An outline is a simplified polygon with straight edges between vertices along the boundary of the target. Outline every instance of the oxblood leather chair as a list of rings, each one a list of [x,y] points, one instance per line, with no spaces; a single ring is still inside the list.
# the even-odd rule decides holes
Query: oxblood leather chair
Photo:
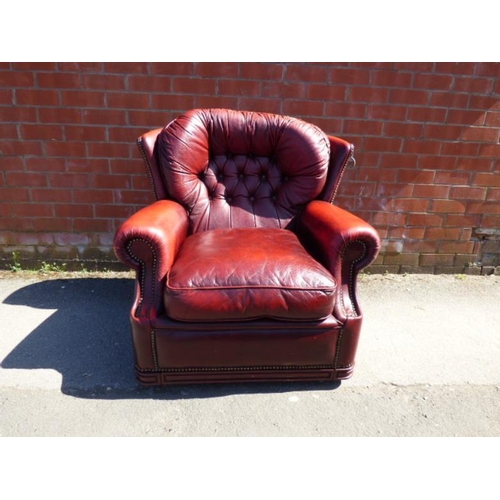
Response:
[[[269,114],[219,109],[199,109],[187,112],[163,128],[146,133],[138,141],[158,201],[134,214],[120,227],[115,237],[115,253],[122,261],[137,271],[136,292],[131,317],[137,376],[141,383],[151,385],[193,382],[335,380],[348,378],[352,374],[362,317],[356,297],[357,273],[374,260],[379,250],[379,237],[372,227],[355,216],[331,204],[343,173],[353,153],[353,146],[338,138],[327,136],[315,126],[294,118]]]

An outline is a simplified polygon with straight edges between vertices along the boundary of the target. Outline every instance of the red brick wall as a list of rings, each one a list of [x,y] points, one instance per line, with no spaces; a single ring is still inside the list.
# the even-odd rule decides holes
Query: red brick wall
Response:
[[[335,63],[315,64],[291,63],[0,63],[0,266],[10,267],[13,251],[25,262],[66,261],[89,267],[92,261],[109,268],[115,260],[111,250],[113,234],[120,222],[153,199],[145,169],[135,145],[136,137],[148,129],[162,126],[178,114],[193,107],[226,107],[289,114],[319,125],[326,132],[355,143],[358,167],[346,173],[336,202],[371,222],[383,237],[383,251],[372,270],[440,272],[462,272],[466,264],[480,260],[480,243],[471,240],[473,228],[500,228],[500,141],[500,63]]]

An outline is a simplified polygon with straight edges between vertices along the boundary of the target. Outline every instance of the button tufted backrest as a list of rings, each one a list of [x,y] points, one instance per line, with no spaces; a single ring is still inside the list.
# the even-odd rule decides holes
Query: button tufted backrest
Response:
[[[326,135],[316,126],[291,117],[262,113],[216,109],[198,109],[187,112],[166,126],[158,136],[157,151],[160,174],[163,179],[168,197],[182,204],[190,214],[191,232],[222,228],[271,227],[286,227],[305,204],[314,199],[322,192],[326,182],[330,157],[330,143]]]

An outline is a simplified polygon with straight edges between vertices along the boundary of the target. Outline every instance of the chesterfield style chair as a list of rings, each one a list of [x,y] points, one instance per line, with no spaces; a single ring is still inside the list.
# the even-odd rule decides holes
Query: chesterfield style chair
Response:
[[[114,245],[116,256],[137,272],[135,300],[130,314],[138,380],[145,385],[248,381],[340,380],[351,377],[363,317],[356,296],[357,273],[376,259],[380,243],[376,230],[357,217],[332,204],[343,172],[352,158],[353,146],[337,137],[329,137],[314,125],[287,116],[219,109],[196,109],[183,114],[165,127],[145,133],[138,141],[158,201],[132,215],[117,231]]]

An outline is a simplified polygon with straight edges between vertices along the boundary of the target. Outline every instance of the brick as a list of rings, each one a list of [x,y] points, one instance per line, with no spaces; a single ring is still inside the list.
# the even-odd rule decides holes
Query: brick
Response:
[[[12,156],[6,156],[0,155],[0,172],[5,172],[9,170],[16,170],[16,171],[24,169],[24,162],[29,160],[28,159],[24,160],[20,157]]]
[[[95,74],[90,75],[82,75],[82,88],[102,90],[125,90],[126,81],[126,77],[123,75]]]
[[[64,127],[66,140],[73,141],[104,141],[106,137],[106,128],[97,126],[79,126],[65,125]]]
[[[107,220],[103,219],[88,218],[75,218],[73,222],[75,232],[101,233],[114,232],[112,221]]]
[[[133,144],[125,143],[116,143],[107,142],[103,143],[88,143],[88,157],[99,157],[106,158],[110,157],[115,158],[130,158],[130,148]],[[135,151],[135,145],[133,145],[134,149]]]
[[[154,75],[166,75],[164,76],[183,75],[188,76],[194,74],[194,62],[153,62],[151,65],[151,73]]]
[[[82,91],[61,91],[62,101],[63,106],[74,107],[104,107],[105,101],[105,96],[104,92]]]
[[[435,253],[437,254],[424,254],[420,256],[419,263],[420,266],[452,266],[454,262],[454,254],[441,254]]]
[[[395,194],[399,197],[405,198],[413,196],[413,190],[414,186],[411,184],[401,184],[382,182],[384,183],[379,183],[376,190],[376,194],[378,197],[382,196],[390,196]],[[362,183],[362,185],[366,185],[366,183]]]
[[[483,158],[479,157],[475,159],[472,157],[469,158],[465,157],[457,158],[456,170],[465,170],[473,172],[487,172],[494,169],[491,167],[496,163],[487,157]]]
[[[92,187],[97,188],[102,188],[127,189],[131,189],[131,179],[129,175],[103,174],[97,174],[93,176]]]
[[[23,217],[32,217],[36,218],[45,217],[53,217],[53,208],[52,204],[40,204],[42,203],[30,204],[17,203],[12,206],[12,212],[14,216]]]
[[[22,89],[18,89],[16,92],[16,102],[18,105],[43,106],[55,106],[59,105],[59,96],[57,91],[53,90]]]
[[[176,92],[190,94],[216,94],[216,79],[200,78],[173,78],[173,91]]]
[[[480,157],[489,157],[496,158],[496,159],[500,157],[500,145],[498,144],[486,144],[478,146],[479,152]]]
[[[195,73],[200,76],[205,77],[239,77],[239,63],[233,62],[218,63],[210,62],[200,62],[196,64]]]
[[[21,70],[44,71],[51,71],[56,69],[56,62],[12,62],[12,68],[15,69]]]
[[[452,77],[447,75],[433,74],[424,74],[420,73],[415,76],[414,86],[418,88],[432,89],[443,90],[450,90],[452,85],[453,79]]]
[[[126,112],[122,110],[112,109],[82,109],[83,122],[87,124],[103,124],[122,125],[126,124]]]
[[[136,211],[132,205],[98,205],[95,207],[96,217],[101,218],[114,218],[124,220],[132,215]]]
[[[56,125],[48,125],[22,124],[21,127],[21,134],[23,139],[32,140],[40,139],[45,140],[63,140],[63,127]]]
[[[474,242],[441,242],[438,247],[440,253],[451,254],[469,254],[473,252]]]
[[[414,187],[413,196],[417,198],[421,197],[424,198],[429,198],[433,199],[440,198],[447,198],[450,191],[450,187],[446,186],[421,185],[415,185]]]
[[[483,187],[479,188],[473,187],[458,187],[456,186],[451,188],[450,196],[455,199],[457,198],[467,200],[485,200],[486,196],[486,189]]]
[[[103,68],[103,62],[58,62],[58,69],[62,71],[90,72],[96,73],[102,72]]]
[[[113,203],[114,199],[114,191],[111,189],[107,190],[103,189],[87,189],[83,190],[75,190],[73,193],[73,202],[78,203],[107,204]]]
[[[125,74],[133,73],[137,73],[144,74],[148,73],[148,62],[109,62],[105,64],[105,71],[111,73],[127,73]]]
[[[35,83],[34,79],[34,75],[32,72],[12,71],[0,71],[0,87],[9,87],[13,88],[20,87],[32,87]]]
[[[433,106],[452,108],[466,108],[469,98],[468,94],[448,92],[432,92],[429,104]]]
[[[53,236],[50,234],[28,233],[17,233],[15,238],[18,245],[49,245],[53,244]]]
[[[486,198],[486,201],[499,201],[500,203],[500,189],[492,188],[488,190]]]
[[[218,86],[218,94],[221,95],[254,96],[260,96],[260,81],[233,80],[220,80]]]
[[[11,201],[17,203],[24,201],[30,201],[30,196],[29,192],[24,186],[19,188],[15,187],[8,186],[8,188],[3,188],[0,192],[1,194],[0,199],[4,202],[9,202]]]
[[[328,82],[329,71],[328,68],[324,67],[307,64],[291,63],[286,65],[285,79],[291,81],[316,82]]]
[[[378,136],[382,135],[383,122],[379,121],[367,120],[348,120],[346,119],[344,123],[343,134],[351,134],[363,136],[368,135],[374,135]]]
[[[82,122],[82,112],[80,109],[70,108],[39,108],[38,112],[39,116],[39,121],[43,123],[66,124],[74,124]]]
[[[60,171],[65,171],[65,159],[50,158],[44,157],[34,157],[30,158],[26,158],[25,162],[27,171],[55,172]]]
[[[138,191],[133,190],[129,191],[123,191],[121,194],[121,198],[122,202],[126,204],[145,205],[149,204],[152,200],[152,193],[149,191],[146,192],[142,191]]]
[[[389,102],[398,104],[417,105],[426,105],[429,100],[429,92],[421,90],[401,89],[391,89],[390,95]]]
[[[473,75],[475,71],[475,62],[437,62],[435,70],[437,73],[441,73],[463,75]]]
[[[335,84],[362,85],[366,85],[370,84],[370,79],[371,71],[367,69],[335,68],[330,69],[330,81]]]
[[[42,189],[32,188],[31,193],[32,201],[36,203],[68,203],[72,202],[72,193],[66,189],[54,189],[52,188]]]
[[[470,94],[469,109],[475,109],[483,111],[488,110],[500,110],[500,100],[496,97],[481,95]]]
[[[364,150],[369,151],[390,152],[388,151],[396,152],[400,152],[402,144],[402,139],[386,138],[378,138],[366,137],[364,144]]]
[[[500,112],[488,112],[484,115],[485,117],[484,125],[491,127],[500,127]]]
[[[416,168],[419,157],[418,155],[405,154],[393,153],[389,153],[380,155],[380,165],[384,168],[407,169],[414,169]],[[417,170],[411,170],[412,177],[413,179],[413,173],[418,172]],[[366,165],[363,162],[362,165]]]
[[[484,216],[487,214],[491,215],[492,214],[500,214],[500,206],[498,203],[478,202],[468,202],[467,205],[467,213],[476,214],[483,214]]]
[[[388,238],[397,238],[406,240],[410,239],[419,240],[423,239],[425,228],[420,228],[412,227],[414,228],[404,227],[399,228],[390,228],[388,234]]]
[[[491,142],[498,143],[500,135],[500,129],[496,129],[485,127],[474,127],[472,126],[464,128],[461,138],[464,140],[484,142]]]
[[[460,237],[460,228],[448,227],[428,227],[425,231],[425,239],[432,240],[450,240],[457,241]]]
[[[86,145],[84,142],[70,141],[63,142],[50,142],[46,144],[46,152],[48,156],[61,157],[83,157],[87,155],[86,150]]]
[[[413,74],[408,72],[396,71],[372,71],[372,85],[378,86],[391,87],[410,87],[412,82]]]
[[[0,150],[1,154],[6,156],[13,155],[11,156],[34,155],[43,155],[41,142],[22,140],[6,140],[4,141],[0,140]]]
[[[73,229],[73,225],[72,220],[68,219],[57,219],[53,217],[47,218],[35,218],[33,221],[33,229],[36,231],[44,231],[48,232],[59,231],[70,231]]]
[[[454,85],[453,89],[457,92],[474,93],[488,94],[491,92],[493,85],[493,79],[470,77],[455,77]]]
[[[480,125],[484,125],[485,116],[484,114],[480,114],[476,111],[454,109],[450,109],[448,112],[446,123],[449,124]]]
[[[313,84],[309,84],[305,86],[306,92],[305,97],[308,99],[316,99],[332,101],[341,101],[345,100],[346,92],[346,86],[330,85]],[[297,95],[293,97],[300,97]]]
[[[18,130],[16,124],[6,123],[0,123],[0,136],[4,139],[19,139]]]
[[[11,122],[15,123],[24,122],[37,122],[37,112],[36,108],[26,108],[15,106],[10,106],[8,107],[0,107],[0,122]]]
[[[146,168],[142,159],[129,159],[125,160],[112,158],[114,159],[110,160],[111,173],[126,174],[144,174]]]
[[[338,117],[342,118],[347,117],[351,119],[359,118],[363,118],[367,117],[367,105],[363,103],[337,102],[327,102],[326,105],[326,116]]]
[[[82,158],[78,158],[74,157],[65,160],[65,168],[66,172],[71,173],[89,173],[93,172],[102,173],[109,173],[109,159],[99,159],[91,158],[87,157]]]
[[[475,215],[465,214],[461,215],[453,214],[446,215],[446,219],[443,225],[445,227],[457,227],[461,228],[466,227],[474,227],[480,225],[481,221],[481,215]]]
[[[256,111],[262,111],[261,107],[263,103],[270,102],[276,105],[277,103],[279,110],[279,104],[276,99],[255,99],[255,106],[252,104],[248,105],[247,102],[254,103],[254,98],[240,98],[225,96],[202,96],[198,95],[196,96],[189,96],[195,98],[195,107],[202,108],[209,108],[216,107],[234,109],[244,109]]]
[[[408,109],[408,119],[412,121],[430,123],[444,123],[446,118],[447,110],[442,108],[422,107],[412,107]]]
[[[427,169],[454,170],[456,163],[456,157],[438,156],[433,156],[420,156],[418,162],[418,167],[423,169]]]
[[[24,172],[5,172],[6,182],[7,186],[22,186],[26,187],[35,186],[47,186],[47,178],[45,174],[38,173]]]
[[[309,122],[316,125],[328,135],[334,135],[338,136],[342,129],[342,122],[340,119],[328,118],[310,117]],[[347,137],[343,136],[344,140],[352,142]]]
[[[401,183],[411,183],[428,184],[432,183],[434,178],[435,172],[433,171],[420,171],[417,169],[399,169],[397,173],[397,180]]]
[[[323,113],[323,103],[317,101],[295,100],[284,100],[283,105],[283,113],[288,115],[297,116],[321,116]]]
[[[267,97],[297,98],[304,98],[306,94],[306,87],[304,83],[269,81],[270,82],[264,81],[262,84],[262,96]]]
[[[497,228],[500,227],[500,215],[491,215],[493,216],[484,215],[482,218],[482,223],[483,227]]]
[[[388,208],[392,210],[398,211],[415,212],[424,212],[428,210],[429,201],[425,199],[411,198],[398,198],[391,201]]]
[[[13,94],[12,90],[8,89],[0,89],[0,105],[9,105],[13,104]]]
[[[472,186],[500,187],[500,174],[496,173],[478,173],[474,175]]]
[[[88,204],[84,205],[74,204],[55,204],[54,207],[55,217],[79,218],[88,218],[93,217],[94,213],[93,206]]]
[[[477,76],[486,76],[493,77],[499,80],[500,76],[500,63],[496,62],[486,62],[482,63],[477,63],[476,72]]]
[[[448,213],[448,214],[452,213],[459,214],[465,213],[465,203],[457,200],[434,200],[431,204],[431,212],[444,213]]]
[[[459,142],[455,143],[446,143],[446,142],[442,144],[441,153],[443,155],[448,155],[460,157],[469,156],[474,157],[478,157],[479,145],[477,144]]]
[[[372,223],[376,226],[405,226],[407,218],[406,214],[389,212],[376,212],[373,216]]]
[[[434,63],[430,62],[396,62],[393,67],[397,70],[409,71],[424,72],[428,72],[433,71],[434,67]]]
[[[150,98],[148,93],[107,93],[107,101],[108,107],[113,108],[138,109],[142,109],[149,108],[149,102]]]
[[[456,140],[460,138],[462,133],[463,127],[459,126],[446,125],[442,125],[426,124],[424,132],[424,137],[435,139]]]
[[[468,185],[470,181],[470,174],[465,172],[441,172],[437,171],[435,175],[434,182],[437,184],[462,185]]]
[[[403,253],[405,254],[393,255],[384,255],[384,265],[403,265],[414,266],[418,265],[419,257],[419,253]]]
[[[156,110],[164,109],[169,110],[178,110],[182,111],[195,108],[195,96],[191,95],[165,94],[151,94],[152,104],[152,108]]]
[[[76,73],[60,73],[52,72],[50,73],[37,73],[37,82],[40,87],[55,88],[59,89],[72,88],[80,88],[80,75]]]
[[[397,106],[388,104],[384,105],[376,105],[370,103],[367,108],[367,118],[374,119],[396,121],[405,121],[407,113],[409,110],[409,108],[402,106]]]
[[[343,187],[342,192],[343,196],[356,196],[373,197],[375,192],[375,183],[371,183],[351,181],[352,182],[346,182]]]
[[[90,237],[84,234],[66,233],[57,233],[53,235],[55,243],[59,246],[80,245],[86,245],[90,243]]]
[[[132,188],[137,190],[146,191],[151,190],[151,183],[149,179],[142,175],[134,175],[132,178]]]
[[[392,100],[389,100],[389,89],[385,88],[377,87],[349,87],[348,98],[350,100],[360,102],[374,103],[378,103],[393,102]]]
[[[284,73],[284,64],[262,63],[243,62],[239,64],[241,65],[240,70],[241,77],[250,79],[271,80],[282,80]]]
[[[384,137],[397,137],[418,138],[422,137],[423,128],[423,124],[417,123],[386,122],[384,125]]]
[[[90,184],[90,175],[85,173],[49,173],[49,182],[51,187],[58,188],[88,188]]]
[[[127,111],[128,123],[133,126],[142,126],[147,127],[147,129],[152,129],[156,127],[162,127],[171,121],[171,115],[163,111]],[[122,125],[125,123],[119,123]]]

